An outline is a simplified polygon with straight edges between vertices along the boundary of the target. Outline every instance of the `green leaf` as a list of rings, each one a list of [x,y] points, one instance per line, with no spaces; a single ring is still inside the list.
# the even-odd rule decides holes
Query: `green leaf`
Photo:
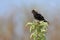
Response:
[[[33,38],[33,40],[46,40],[45,34],[47,31],[47,29],[48,23],[43,21],[36,21],[36,20],[32,22],[28,22],[27,25],[29,25],[31,34],[30,37],[31,38]]]

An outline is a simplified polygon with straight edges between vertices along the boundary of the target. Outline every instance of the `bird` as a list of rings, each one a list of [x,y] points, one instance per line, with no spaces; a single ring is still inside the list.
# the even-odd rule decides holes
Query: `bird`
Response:
[[[40,14],[36,11],[34,10],[32,10],[32,13],[35,19],[39,21],[49,22],[46,20],[45,19],[41,14]]]

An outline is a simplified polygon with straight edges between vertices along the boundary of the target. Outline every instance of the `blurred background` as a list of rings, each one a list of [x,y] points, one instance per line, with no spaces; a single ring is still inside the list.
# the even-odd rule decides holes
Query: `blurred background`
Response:
[[[48,31],[46,36],[47,40],[60,40],[60,0],[0,0],[0,40],[29,40],[29,38],[30,32],[29,34],[29,29],[25,28],[25,24],[28,22],[32,21],[34,19],[32,13],[30,12],[34,9],[38,12],[42,14],[45,18],[45,19],[49,21]]]

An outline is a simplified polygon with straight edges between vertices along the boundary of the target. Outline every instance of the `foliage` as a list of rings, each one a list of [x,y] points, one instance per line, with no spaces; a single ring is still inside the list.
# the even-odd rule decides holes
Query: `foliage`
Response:
[[[48,24],[47,22],[34,20],[33,22],[28,22],[27,25],[29,25],[31,34],[30,37],[31,39],[36,40],[46,40],[45,33],[47,32],[47,28]]]

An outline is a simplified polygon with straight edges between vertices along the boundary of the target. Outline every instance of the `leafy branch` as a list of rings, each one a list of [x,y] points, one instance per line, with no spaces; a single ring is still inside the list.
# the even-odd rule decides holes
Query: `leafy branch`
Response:
[[[45,33],[46,35],[48,23],[47,22],[34,20],[33,22],[28,22],[27,25],[29,25],[31,34],[30,37],[30,39],[37,40],[46,40]]]

